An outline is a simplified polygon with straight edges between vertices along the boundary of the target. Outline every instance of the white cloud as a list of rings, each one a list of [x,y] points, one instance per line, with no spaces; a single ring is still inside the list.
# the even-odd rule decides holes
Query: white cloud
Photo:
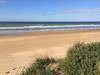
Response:
[[[5,2],[5,0],[0,0],[0,4],[6,3]]]
[[[85,8],[83,9],[67,9],[59,12],[55,12],[47,13],[43,14],[43,16],[49,16],[56,15],[69,14],[100,14],[100,8],[96,8],[90,9],[86,8],[88,9]]]
[[[75,9],[65,10],[64,13],[100,13],[100,8],[96,8],[92,9]]]

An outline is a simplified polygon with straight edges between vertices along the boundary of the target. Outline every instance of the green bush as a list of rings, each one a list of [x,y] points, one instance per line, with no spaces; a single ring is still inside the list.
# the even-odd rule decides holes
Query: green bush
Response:
[[[39,58],[34,62],[36,63],[34,63],[28,68],[24,71],[23,71],[21,75],[60,75],[58,74],[57,73],[55,70],[51,69],[51,66],[49,66],[57,63],[57,61],[55,59],[46,57],[47,58]]]
[[[64,75],[100,75],[100,43],[88,43],[86,44],[82,43],[78,43],[76,44],[71,48],[68,50],[66,58],[61,62],[60,63],[60,67],[64,73]]]

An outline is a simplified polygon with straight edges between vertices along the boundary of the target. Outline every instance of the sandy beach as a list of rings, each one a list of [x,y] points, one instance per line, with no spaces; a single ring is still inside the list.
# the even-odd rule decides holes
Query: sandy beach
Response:
[[[0,35],[0,75],[15,75],[19,74],[21,70],[22,70],[32,63],[35,59],[39,57],[46,56],[57,58],[64,58],[66,54],[69,47],[71,46],[75,43],[80,42],[95,42],[100,41],[100,31],[99,29],[97,30],[74,30],[56,31],[40,32],[27,33],[14,35]]]

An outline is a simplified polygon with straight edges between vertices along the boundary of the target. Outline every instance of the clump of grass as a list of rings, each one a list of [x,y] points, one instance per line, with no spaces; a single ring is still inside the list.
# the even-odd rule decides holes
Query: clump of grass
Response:
[[[88,43],[86,44],[82,43],[78,43],[76,44],[71,48],[69,50],[67,54],[65,59],[60,63],[60,66],[64,73],[64,75],[100,75],[100,43]]]
[[[46,57],[44,58],[39,58],[34,62],[36,63],[34,63],[28,68],[24,71],[23,71],[21,75],[58,75],[60,74],[56,72],[58,71],[54,69],[52,69],[52,66],[57,64],[57,61],[53,58]]]

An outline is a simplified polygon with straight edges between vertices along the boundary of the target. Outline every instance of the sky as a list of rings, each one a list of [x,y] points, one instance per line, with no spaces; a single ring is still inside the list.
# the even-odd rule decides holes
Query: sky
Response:
[[[0,21],[100,21],[100,0],[0,0]]]

